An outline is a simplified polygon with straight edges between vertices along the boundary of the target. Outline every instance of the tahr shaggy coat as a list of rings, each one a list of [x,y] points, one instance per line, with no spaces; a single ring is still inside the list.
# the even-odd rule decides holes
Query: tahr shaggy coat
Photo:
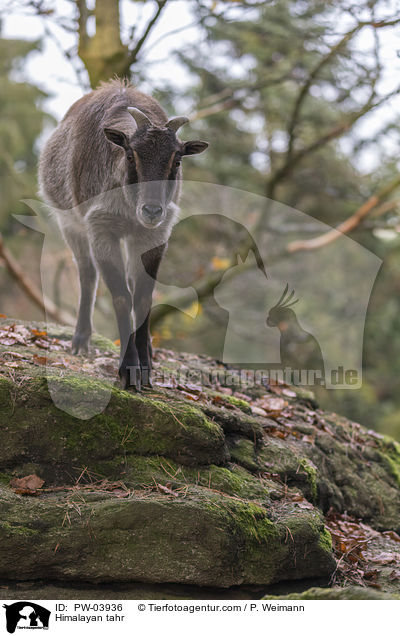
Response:
[[[143,384],[150,384],[151,348],[149,333],[149,317],[153,289],[159,265],[173,225],[180,189],[182,157],[206,150],[208,143],[200,141],[182,142],[177,136],[177,129],[189,120],[185,117],[175,117],[169,120],[158,102],[153,98],[142,93],[126,81],[112,79],[73,104],[44,147],[40,160],[39,175],[41,194],[54,210],[65,239],[73,253],[79,269],[80,289],[79,311],[72,347],[75,353],[87,350],[92,328],[92,315],[99,271],[110,291],[118,324],[121,345],[119,374],[125,387],[131,385],[137,389]],[[127,258],[126,268],[122,256],[121,239],[125,242]]]

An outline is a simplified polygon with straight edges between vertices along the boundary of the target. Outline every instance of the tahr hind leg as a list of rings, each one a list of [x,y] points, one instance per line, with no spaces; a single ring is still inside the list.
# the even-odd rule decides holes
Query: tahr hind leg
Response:
[[[78,267],[80,284],[80,296],[78,317],[74,335],[72,341],[72,353],[77,354],[81,352],[87,352],[92,331],[92,316],[98,281],[98,276],[96,268],[93,262],[87,236],[73,228],[69,227],[63,229],[64,236],[73,253]]]

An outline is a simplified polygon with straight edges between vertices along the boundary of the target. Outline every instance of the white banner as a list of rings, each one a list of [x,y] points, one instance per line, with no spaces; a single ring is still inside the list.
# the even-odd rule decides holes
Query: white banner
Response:
[[[348,632],[353,628],[365,636],[381,633],[397,624],[399,608],[399,601],[255,601],[223,600],[183,601],[175,600],[113,601],[83,600],[25,601],[1,601],[2,611],[0,634],[13,634],[24,636],[22,630],[32,630],[54,635],[72,633],[76,636],[109,634],[118,635],[149,634],[202,636],[206,633],[221,634],[228,632],[230,636],[246,636],[247,631],[260,634],[281,634],[283,629],[298,636],[331,636]]]

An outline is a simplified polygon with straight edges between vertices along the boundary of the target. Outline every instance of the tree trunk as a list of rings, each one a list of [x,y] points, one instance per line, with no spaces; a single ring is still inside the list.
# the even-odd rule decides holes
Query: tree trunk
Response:
[[[120,33],[120,21],[119,0],[96,0],[94,12],[96,24],[96,33],[90,37],[87,32],[87,21],[90,13],[86,4],[86,0],[76,0],[79,13],[79,42],[78,53],[88,72],[91,86],[96,87],[100,81],[106,81],[115,75],[122,76],[129,75],[129,70],[133,60],[128,47],[121,42]]]

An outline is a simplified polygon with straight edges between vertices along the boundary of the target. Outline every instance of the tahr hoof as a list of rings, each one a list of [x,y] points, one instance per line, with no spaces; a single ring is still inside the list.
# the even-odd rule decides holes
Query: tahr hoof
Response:
[[[71,351],[74,356],[80,353],[88,353],[89,343],[90,339],[90,335],[84,334],[76,332],[73,337],[71,347]]]
[[[151,376],[151,369],[148,367],[142,367],[141,370],[141,381],[143,388],[153,388],[153,386]]]
[[[126,389],[132,389],[137,392],[140,392],[142,387],[141,376],[141,371],[140,366],[124,366],[119,368],[119,374],[123,388]]]

